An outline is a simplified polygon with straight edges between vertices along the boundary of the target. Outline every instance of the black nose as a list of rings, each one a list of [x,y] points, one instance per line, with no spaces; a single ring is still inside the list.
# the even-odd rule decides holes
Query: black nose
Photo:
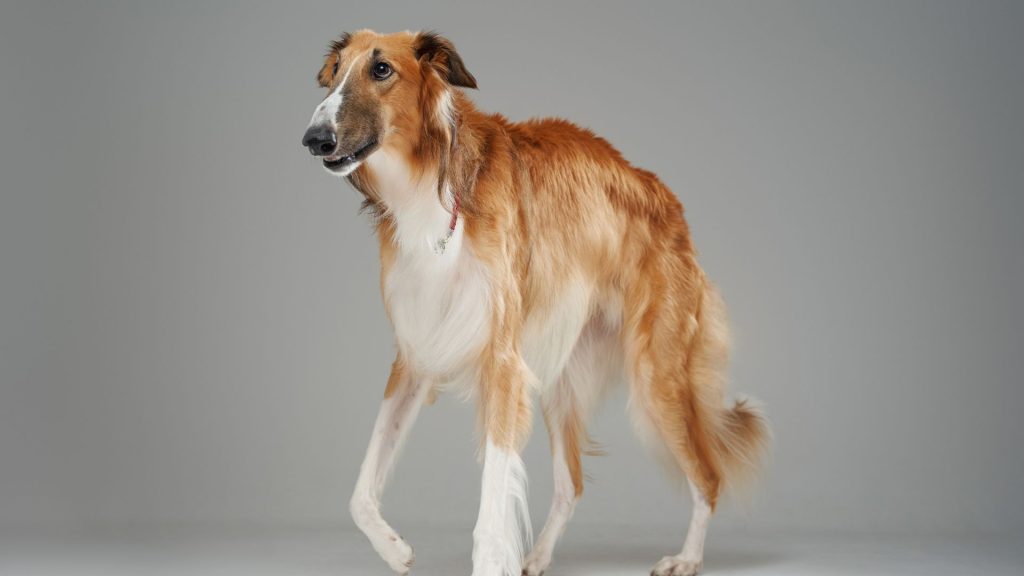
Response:
[[[308,148],[311,153],[315,156],[327,156],[333,153],[337,146],[337,138],[335,132],[330,127],[323,125],[316,125],[309,128],[306,132],[302,140],[302,145]]]

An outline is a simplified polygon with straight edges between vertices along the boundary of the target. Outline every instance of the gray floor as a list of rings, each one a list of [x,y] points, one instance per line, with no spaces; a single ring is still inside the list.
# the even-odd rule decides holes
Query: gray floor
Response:
[[[142,528],[130,531],[42,537],[0,536],[0,574],[7,576],[109,576],[214,575],[279,576],[388,575],[389,571],[359,534],[343,529],[250,530],[160,529]],[[712,532],[705,563],[706,575],[767,575],[836,574],[907,575],[1024,574],[1024,539],[1021,534],[986,537],[907,537],[840,534],[721,533]],[[548,573],[552,576],[590,576],[645,575],[675,538],[666,531],[642,528],[572,526]],[[469,531],[420,526],[405,533],[416,549],[415,575],[449,575],[471,573]]]

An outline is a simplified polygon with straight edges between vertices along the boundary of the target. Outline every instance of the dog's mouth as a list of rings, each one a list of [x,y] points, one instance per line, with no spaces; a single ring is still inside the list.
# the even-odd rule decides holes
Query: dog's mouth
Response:
[[[361,161],[371,154],[376,148],[378,144],[378,140],[375,137],[353,152],[346,154],[337,153],[323,158],[323,166],[329,170],[337,172],[342,171],[356,163]]]

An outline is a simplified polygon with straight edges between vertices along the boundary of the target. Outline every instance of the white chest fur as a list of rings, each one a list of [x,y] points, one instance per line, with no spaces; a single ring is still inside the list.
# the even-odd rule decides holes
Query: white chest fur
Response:
[[[373,170],[381,197],[388,215],[395,223],[397,255],[384,281],[384,297],[402,354],[414,369],[421,374],[440,377],[452,376],[480,351],[489,333],[491,309],[486,271],[464,244],[464,230],[460,219],[442,254],[437,251],[437,243],[447,232],[451,216],[441,205],[437,197],[435,182],[428,177],[419,182],[413,181],[397,156],[382,150],[368,158],[368,165]]]
[[[384,281],[384,298],[402,355],[416,372],[441,382],[470,383],[475,375],[469,362],[477,357],[489,337],[493,310],[487,272],[465,243],[463,223],[460,219],[443,253],[436,250],[437,242],[448,230],[451,214],[441,206],[436,193],[436,182],[427,177],[418,182],[411,179],[406,168],[397,155],[382,149],[366,160],[374,174],[378,190],[388,215],[395,224],[396,257]],[[591,290],[583,280],[574,276],[562,286],[549,306],[532,314],[525,324],[520,347],[525,361],[544,390],[555,381],[568,361],[580,334],[592,313]]]
[[[489,333],[491,309],[485,271],[462,247],[458,228],[444,254],[400,252],[385,281],[385,299],[402,353],[416,371],[429,375],[450,376],[465,366],[466,362],[479,353]]]

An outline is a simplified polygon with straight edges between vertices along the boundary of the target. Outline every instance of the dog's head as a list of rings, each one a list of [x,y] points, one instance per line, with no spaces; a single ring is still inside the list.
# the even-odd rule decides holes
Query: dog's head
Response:
[[[476,81],[466,68],[450,41],[433,33],[402,33],[383,35],[367,30],[351,34],[344,34],[331,45],[316,79],[328,94],[316,108],[301,143],[315,156],[321,157],[326,170],[338,176],[347,176],[376,150],[401,138],[409,146],[416,146],[426,120],[451,121],[451,96],[448,90],[451,86],[476,88]]]

